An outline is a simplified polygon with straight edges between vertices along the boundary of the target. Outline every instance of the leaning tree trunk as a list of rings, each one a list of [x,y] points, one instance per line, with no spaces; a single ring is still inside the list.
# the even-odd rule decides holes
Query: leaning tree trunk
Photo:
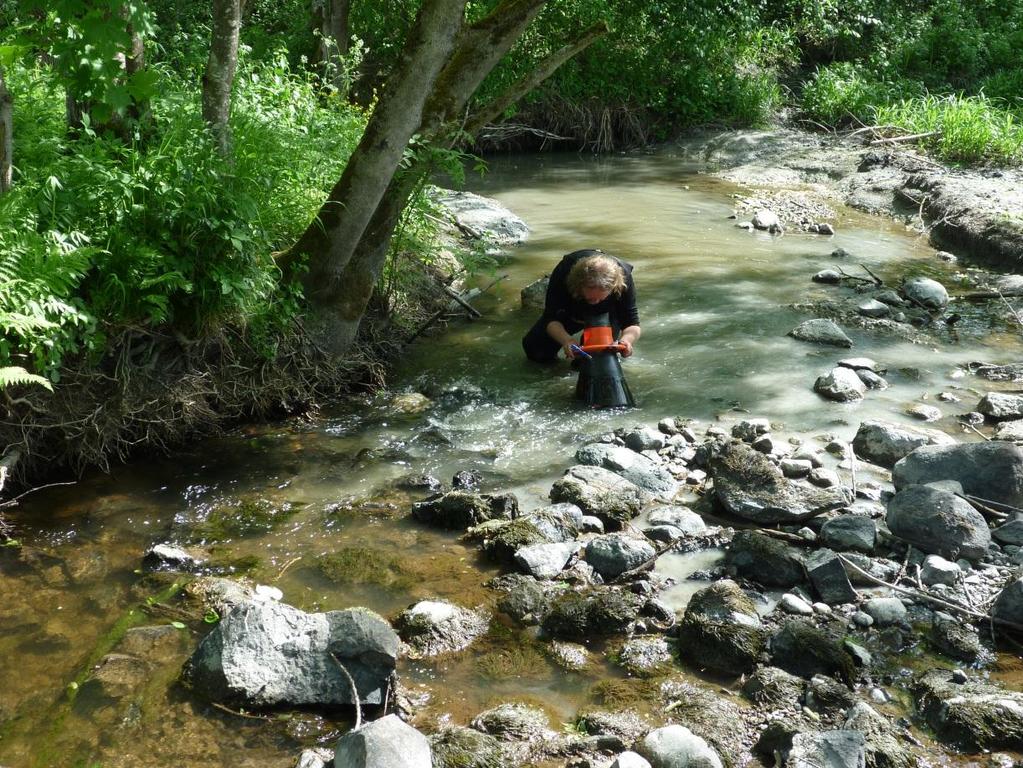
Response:
[[[339,91],[343,91],[346,85],[343,70],[345,57],[349,47],[349,22],[350,0],[315,0],[314,13],[320,35],[317,52],[318,62],[325,67],[331,82]]]
[[[242,8],[242,0],[213,0],[213,22],[209,56],[202,80],[202,116],[212,131],[219,151],[225,157],[230,156],[231,142],[229,123],[232,87],[237,67]]]
[[[13,134],[12,124],[13,110],[13,99],[6,86],[3,67],[0,65],[0,194],[4,194],[11,188],[12,180]]]
[[[400,58],[386,84],[361,140],[316,218],[281,261],[282,267],[287,268],[303,257],[309,257],[309,269],[303,279],[305,295],[312,305],[312,329],[322,345],[333,353],[345,353],[354,335],[345,330],[354,322],[357,328],[362,309],[353,316],[342,299],[352,288],[344,282],[345,269],[401,161],[409,141],[420,124],[426,99],[439,73],[449,58],[462,27],[466,0],[426,0],[407,39]]]
[[[439,80],[433,96],[428,104],[419,133],[426,138],[441,141],[454,132],[451,121],[464,114],[472,96],[484,78],[519,37],[546,0],[534,0],[530,3],[513,3],[519,15],[501,20],[489,19],[473,30],[481,34],[467,36]],[[386,259],[393,233],[413,191],[427,169],[412,168],[393,178],[344,273],[343,282],[347,290],[339,299],[342,315],[350,319],[343,329],[336,329],[349,344],[355,337],[359,322],[370,299]],[[599,23],[585,31],[575,40],[539,63],[533,73],[517,83],[480,112],[481,118],[469,120],[469,125],[480,126],[548,77],[563,63],[608,32],[607,24]]]

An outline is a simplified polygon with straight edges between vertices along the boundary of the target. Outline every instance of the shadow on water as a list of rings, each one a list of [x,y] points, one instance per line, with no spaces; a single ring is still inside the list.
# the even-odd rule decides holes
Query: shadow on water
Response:
[[[979,313],[960,335],[939,346],[915,345],[852,329],[853,351],[806,346],[784,335],[804,318],[788,305],[825,298],[831,290],[809,282],[812,273],[836,264],[831,252],[840,247],[855,255],[841,266],[852,273],[861,263],[893,283],[908,271],[954,282],[953,268],[935,261],[931,248],[896,224],[841,209],[836,237],[751,235],[729,220],[736,188],[701,174],[699,166],[664,154],[594,159],[560,156],[497,159],[474,190],[497,198],[531,224],[532,239],[511,251],[500,271],[509,277],[476,303],[484,318],[418,341],[401,362],[394,389],[424,394],[431,401],[421,413],[396,413],[387,394],[330,408],[316,422],[246,427],[233,435],[187,448],[170,460],[140,462],[34,495],[15,514],[24,547],[0,553],[0,761],[9,766],[39,765],[45,747],[65,764],[177,766],[292,765],[298,747],[329,742],[348,725],[343,716],[273,715],[270,723],[218,711],[171,684],[199,635],[186,630],[152,682],[113,708],[86,695],[75,710],[64,706],[66,691],[119,620],[154,593],[138,572],[146,547],[165,540],[205,546],[214,569],[280,587],[287,602],[309,611],[365,605],[390,618],[416,600],[435,597],[493,610],[497,596],[481,584],[499,571],[453,533],[425,528],[409,518],[410,505],[427,491],[409,489],[408,478],[429,474],[445,482],[464,468],[479,472],[485,490],[513,490],[526,510],[545,504],[551,483],[571,464],[578,445],[617,427],[656,421],[669,415],[712,421],[719,417],[765,416],[789,430],[851,437],[859,421],[874,417],[901,420],[905,403],[961,386],[952,371],[970,359],[1007,360],[1021,351],[1017,337],[995,334]],[[635,264],[644,337],[623,369],[640,407],[627,411],[588,411],[574,401],[575,375],[565,364],[543,367],[524,362],[519,341],[537,313],[520,307],[519,290],[552,269],[562,253],[598,246]],[[599,658],[577,673],[552,664],[544,643],[498,619],[475,653],[403,664],[402,676],[414,693],[428,694],[425,717],[461,725],[488,705],[512,699],[542,703],[555,723],[572,721],[578,710],[614,696],[643,698],[650,684]],[[891,368],[891,388],[853,406],[824,404],[809,390],[815,377],[850,354],[874,357]],[[679,582],[666,597],[681,609],[720,554],[665,559],[660,567]]]

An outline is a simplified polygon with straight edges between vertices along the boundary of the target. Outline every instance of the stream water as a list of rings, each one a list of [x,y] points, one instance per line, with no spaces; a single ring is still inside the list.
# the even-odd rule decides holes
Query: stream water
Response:
[[[785,307],[845,290],[811,284],[810,275],[835,263],[831,251],[842,247],[854,256],[842,265],[851,272],[861,263],[893,285],[906,273],[934,276],[955,291],[957,267],[938,261],[924,239],[896,222],[841,209],[835,237],[750,234],[729,221],[736,189],[669,152],[598,159],[574,156],[510,157],[493,160],[487,177],[470,182],[473,190],[496,198],[527,221],[533,234],[497,271],[508,276],[476,303],[484,318],[417,341],[397,367],[393,390],[426,394],[431,404],[423,413],[400,414],[385,395],[327,409],[314,421],[249,427],[189,448],[170,459],[146,460],[32,495],[12,515],[22,546],[0,552],[0,765],[291,766],[301,748],[331,741],[347,726],[343,715],[291,714],[265,720],[239,717],[197,701],[173,681],[199,635],[187,626],[162,645],[162,659],[127,696],[81,684],[120,626],[145,619],[141,607],[165,586],[141,576],[141,554],[163,540],[205,545],[215,566],[281,588],[285,601],[309,611],[365,605],[388,617],[424,597],[492,607],[496,597],[481,584],[499,571],[453,534],[419,526],[408,517],[409,504],[424,494],[403,489],[403,478],[427,473],[448,482],[458,470],[477,470],[486,490],[514,491],[525,510],[545,504],[551,483],[570,465],[577,445],[620,425],[651,424],[668,415],[724,423],[750,415],[770,418],[780,433],[851,438],[860,421],[873,417],[908,422],[904,406],[949,390],[963,399],[937,425],[959,433],[954,414],[976,406],[976,384],[956,371],[967,361],[1009,362],[1020,359],[1023,345],[1009,325],[968,307],[954,332],[945,328],[935,345],[916,345],[853,329],[851,352],[808,346],[784,335],[807,316]],[[536,314],[520,307],[519,290],[552,268],[564,252],[598,246],[634,264],[644,335],[624,369],[640,407],[626,412],[585,411],[573,403],[574,374],[564,365],[548,369],[525,363],[518,341]],[[555,667],[529,633],[497,621],[487,640],[459,658],[403,664],[401,678],[422,701],[423,723],[465,723],[488,705],[515,699],[544,705],[554,725],[571,721],[581,706],[600,702],[599,680],[626,676],[603,661],[574,674]],[[852,353],[888,364],[891,387],[850,406],[823,402],[810,389],[816,377]],[[665,559],[661,567],[681,582],[666,598],[679,609],[698,585],[685,576],[714,563],[715,553]],[[147,624],[171,621],[157,611]]]

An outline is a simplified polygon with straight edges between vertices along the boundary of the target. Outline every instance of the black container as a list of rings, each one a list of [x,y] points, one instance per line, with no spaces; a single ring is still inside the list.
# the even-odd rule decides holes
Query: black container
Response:
[[[593,353],[589,358],[579,358],[579,374],[576,390],[576,397],[590,407],[602,408],[609,407],[635,407],[635,401],[625,379],[618,354],[613,351]]]

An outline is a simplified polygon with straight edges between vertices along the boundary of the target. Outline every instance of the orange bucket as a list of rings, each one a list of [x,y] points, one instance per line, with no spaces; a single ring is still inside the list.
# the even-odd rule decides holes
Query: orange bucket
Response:
[[[597,348],[609,346],[614,344],[611,326],[592,326],[584,329],[582,336],[582,347],[585,349],[589,347],[593,347]]]

